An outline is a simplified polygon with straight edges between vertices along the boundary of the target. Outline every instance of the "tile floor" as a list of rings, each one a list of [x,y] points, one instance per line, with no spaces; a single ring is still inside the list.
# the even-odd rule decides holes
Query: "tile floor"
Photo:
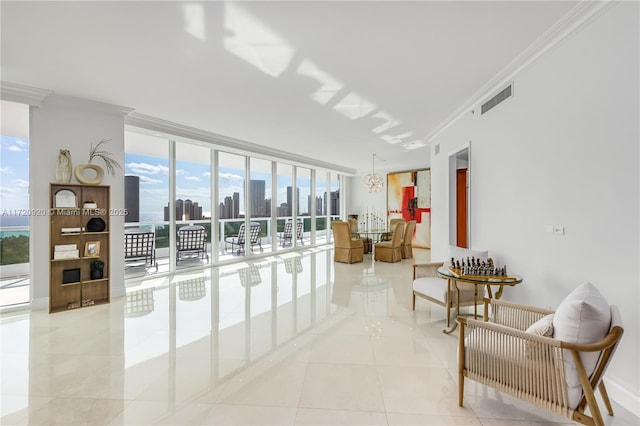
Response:
[[[218,268],[127,283],[127,296],[104,305],[50,315],[43,311],[3,314],[0,318],[1,367],[0,424],[104,425],[191,424],[247,425],[252,424],[287,425],[553,425],[573,423],[480,385],[467,382],[464,408],[457,407],[456,336],[443,335],[444,309],[419,299],[415,313],[411,309],[411,259],[393,264],[374,262],[369,254],[361,264],[333,264],[331,246],[294,252]],[[637,425],[640,421],[615,403],[616,417],[605,417],[608,425]],[[428,259],[429,251],[417,251],[417,258]]]

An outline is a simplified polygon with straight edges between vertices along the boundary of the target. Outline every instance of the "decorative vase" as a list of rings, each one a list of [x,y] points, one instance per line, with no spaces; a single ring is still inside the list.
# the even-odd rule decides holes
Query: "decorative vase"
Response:
[[[72,168],[72,163],[71,158],[70,151],[65,149],[60,149],[57,161],[56,168],[56,182],[68,184],[71,180]]]
[[[80,164],[75,167],[74,172],[76,178],[79,182],[83,184],[94,185],[98,185],[101,183],[104,176],[104,170],[99,166],[94,164],[88,163],[90,164]],[[95,171],[95,178],[90,178],[85,176],[84,173],[87,169]]]
[[[103,269],[92,269],[90,273],[90,278],[93,280],[98,279],[102,279],[103,277]]]

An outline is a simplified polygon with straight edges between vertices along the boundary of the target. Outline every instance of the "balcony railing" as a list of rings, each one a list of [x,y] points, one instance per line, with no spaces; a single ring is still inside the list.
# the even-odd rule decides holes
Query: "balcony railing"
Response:
[[[28,226],[19,227],[0,227],[0,236],[2,237],[0,266],[2,265],[0,276],[3,280],[11,278],[29,276],[29,246],[30,230]],[[156,251],[156,258],[161,259],[169,259],[170,233],[169,221],[157,222],[126,223],[125,228],[143,228],[155,231]],[[271,251],[272,235],[283,232],[285,223],[292,217],[278,217],[276,221],[276,229],[271,229],[271,217],[254,217],[250,221],[261,223],[261,230],[260,237],[265,251]],[[243,217],[235,219],[223,219],[219,221],[220,249],[223,255],[225,237],[236,236],[240,227],[245,221]],[[181,221],[176,223],[177,228],[193,224],[200,224],[206,229],[207,237],[208,251],[211,252],[211,220],[205,220]],[[316,218],[316,242],[321,242],[327,238],[327,221],[325,216]],[[311,217],[303,216],[297,218],[302,221],[304,240],[310,242],[311,224]],[[332,216],[330,220],[338,219],[338,216]]]

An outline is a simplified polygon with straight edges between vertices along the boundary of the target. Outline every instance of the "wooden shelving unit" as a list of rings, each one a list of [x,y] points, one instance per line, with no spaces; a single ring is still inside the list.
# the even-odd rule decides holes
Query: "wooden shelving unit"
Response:
[[[110,261],[109,257],[110,231],[109,213],[110,209],[110,186],[51,183],[50,188],[50,278],[49,309],[50,313],[96,305],[110,303]],[[97,259],[104,261],[103,277],[98,279],[91,279],[91,262]],[[106,225],[104,231],[94,232],[87,230],[87,223],[94,218],[100,218]],[[56,249],[67,248],[65,258],[56,258]],[[84,203],[90,201],[95,202],[96,208],[83,208]],[[76,256],[73,249],[74,245],[78,251]],[[87,248],[91,249],[92,253],[86,252]]]

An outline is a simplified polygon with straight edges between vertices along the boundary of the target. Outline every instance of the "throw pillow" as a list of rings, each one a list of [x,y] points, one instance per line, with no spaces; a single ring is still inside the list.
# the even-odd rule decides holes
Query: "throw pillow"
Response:
[[[594,343],[604,338],[609,332],[611,320],[610,306],[603,296],[593,284],[587,282],[574,289],[560,304],[556,310],[553,320],[554,333],[553,337],[559,340],[576,343]],[[569,404],[571,408],[575,408],[582,394],[578,373],[570,351],[565,351],[564,358],[566,379],[569,387]],[[592,374],[600,354],[599,352],[581,354],[581,357],[588,377]]]
[[[550,314],[545,316],[531,325],[525,332],[540,336],[548,337],[552,337],[554,331],[553,324],[554,314]]]
[[[545,316],[531,325],[525,332],[539,336],[552,337],[554,332],[553,323],[554,314],[550,314]],[[526,352],[527,358],[540,358],[540,352],[545,346],[536,342],[527,342]]]

